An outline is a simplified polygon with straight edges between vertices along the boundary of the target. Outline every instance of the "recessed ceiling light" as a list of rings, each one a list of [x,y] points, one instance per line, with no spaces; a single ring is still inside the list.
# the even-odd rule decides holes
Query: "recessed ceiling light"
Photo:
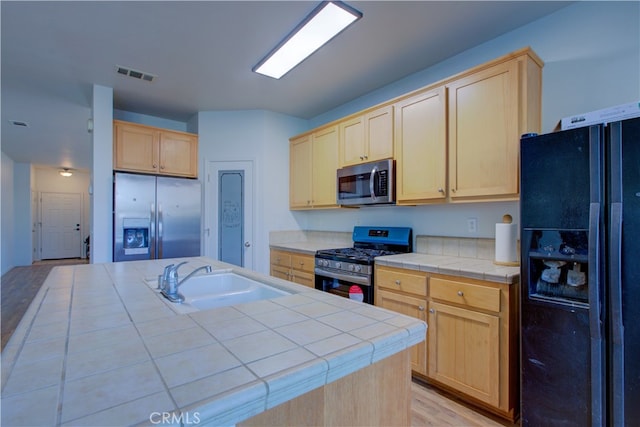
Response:
[[[362,17],[362,13],[338,1],[325,1],[313,10],[285,39],[254,67],[253,71],[276,79],[280,78],[354,22]]]
[[[72,171],[68,168],[64,168],[59,171],[59,174],[64,177],[70,177],[73,175]]]
[[[28,125],[27,123],[23,121],[13,120],[9,120],[9,122],[13,125],[23,127],[28,127]]]
[[[127,67],[116,65],[116,73],[127,76],[141,80],[152,82],[158,77],[153,74],[137,70]]]

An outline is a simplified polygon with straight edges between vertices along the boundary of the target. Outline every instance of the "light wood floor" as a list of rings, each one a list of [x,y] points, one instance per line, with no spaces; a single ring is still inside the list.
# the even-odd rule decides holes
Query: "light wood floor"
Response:
[[[411,422],[412,427],[432,426],[437,427],[446,427],[450,426],[461,427],[502,427],[504,426],[513,427],[519,424],[514,424],[490,414],[479,411],[451,396],[419,381],[414,380],[412,384]]]
[[[421,427],[425,426],[446,427],[450,426],[461,427],[513,427],[514,425],[491,415],[478,411],[441,391],[414,379],[412,386],[412,427]],[[27,308],[49,273],[54,266],[84,263],[88,261],[81,259],[76,260],[62,260],[38,262],[31,266],[14,268],[1,277],[1,315],[2,349],[12,334]]]
[[[60,265],[81,264],[89,262],[85,259],[65,259],[63,260],[51,260],[35,262],[33,265],[16,267],[4,274],[1,279],[1,306],[0,310],[1,316],[0,322],[1,336],[1,349],[4,349],[7,342],[38,291],[53,267]]]

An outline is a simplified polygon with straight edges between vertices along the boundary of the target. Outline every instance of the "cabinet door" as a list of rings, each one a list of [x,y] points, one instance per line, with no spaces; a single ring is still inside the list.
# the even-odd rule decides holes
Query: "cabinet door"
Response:
[[[365,159],[366,152],[365,143],[365,136],[364,119],[362,115],[358,117],[343,121],[339,126],[339,162],[340,166],[344,166],[362,163]]]
[[[338,130],[336,125],[317,132],[313,134],[312,151],[312,201],[313,207],[329,207],[337,205],[336,188],[338,161]]]
[[[394,145],[393,140],[393,106],[389,105],[370,112],[365,117],[365,140],[368,146],[367,153],[368,161],[375,161],[393,157],[393,149]]]
[[[456,81],[448,85],[449,115],[449,178],[452,200],[463,198],[491,198],[517,195],[518,191],[519,112],[518,91],[518,72],[517,61],[513,60],[499,64]]]
[[[290,208],[310,208],[312,199],[312,175],[311,171],[312,167],[312,137],[308,135],[291,141],[290,146]]]
[[[159,158],[158,147],[159,131],[144,127],[118,122],[114,124],[114,169],[118,170],[157,173],[159,168]]]
[[[499,365],[500,361],[499,317],[434,302],[429,305],[428,337],[429,355],[428,374],[431,378],[498,408],[500,399],[499,392],[500,376]]]
[[[195,136],[174,132],[164,131],[160,133],[159,150],[159,168],[161,174],[182,176],[197,177],[197,164],[198,142]]]
[[[399,204],[407,204],[437,201],[444,201],[446,197],[446,165],[447,157],[445,88],[441,87],[403,100],[395,104],[395,121],[396,199]]]
[[[286,280],[290,280],[290,270],[288,267],[284,267],[272,264],[271,267],[270,275],[274,277]]]
[[[295,283],[300,284],[306,286],[310,288],[315,288],[314,275],[309,273],[297,270],[292,270],[292,278],[288,279]]]
[[[421,320],[426,321],[426,300],[407,296],[395,293],[377,289],[375,297],[375,305],[399,313],[413,317]],[[426,340],[410,348],[411,356],[411,366],[412,370],[424,375],[427,375],[427,344]]]

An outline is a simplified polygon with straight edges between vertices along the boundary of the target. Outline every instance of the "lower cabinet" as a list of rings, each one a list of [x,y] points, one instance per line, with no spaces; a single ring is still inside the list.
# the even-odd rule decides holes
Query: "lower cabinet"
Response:
[[[270,275],[276,277],[287,280],[313,288],[315,287],[314,278],[314,265],[315,257],[312,255],[300,254],[302,253],[272,249],[270,253]]]
[[[518,407],[518,338],[517,285],[512,285],[382,266],[376,266],[376,305],[427,321],[427,341],[412,348],[412,366],[413,374],[470,402],[483,407],[509,420],[516,419]],[[421,278],[423,295],[416,295],[415,278]],[[406,284],[412,277],[415,281],[410,285]]]
[[[426,322],[427,292],[427,274],[388,267],[376,267],[375,274],[376,288],[374,292],[375,305],[422,320]],[[427,374],[427,344],[426,340],[410,348],[412,371],[425,375]]]

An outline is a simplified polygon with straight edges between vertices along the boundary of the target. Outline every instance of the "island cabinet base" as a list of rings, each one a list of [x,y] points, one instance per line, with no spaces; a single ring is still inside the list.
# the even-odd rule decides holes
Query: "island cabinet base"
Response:
[[[410,426],[411,384],[410,354],[409,350],[405,350],[358,371],[255,416],[238,424],[240,426]]]

